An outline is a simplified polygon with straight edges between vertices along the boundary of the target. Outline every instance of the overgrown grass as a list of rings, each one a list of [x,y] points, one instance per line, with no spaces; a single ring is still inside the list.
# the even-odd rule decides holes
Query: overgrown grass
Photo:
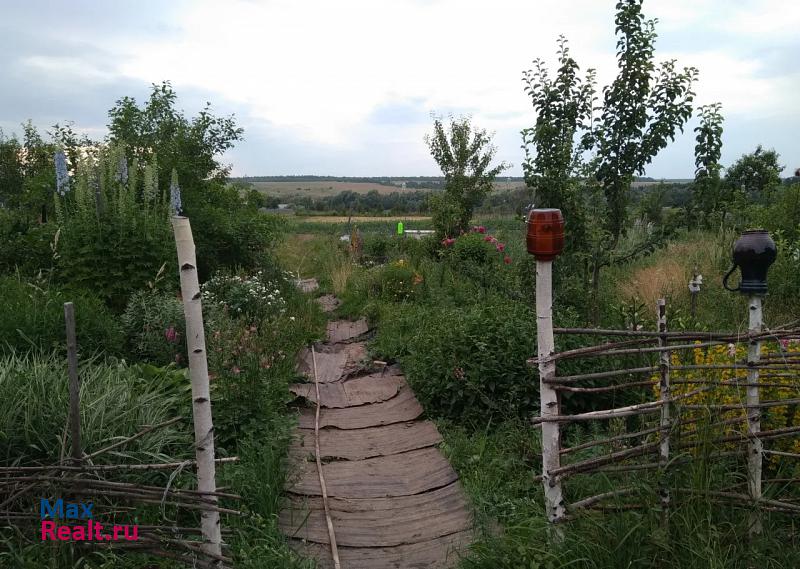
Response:
[[[787,514],[764,514],[764,531],[761,537],[747,540],[748,510],[730,507],[697,495],[673,494],[669,530],[665,532],[657,496],[658,482],[655,476],[638,473],[611,479],[600,475],[571,477],[565,485],[569,501],[631,485],[636,491],[617,503],[644,503],[646,509],[630,512],[581,515],[578,519],[563,526],[565,539],[561,543],[553,540],[545,516],[540,482],[532,480],[541,468],[539,434],[520,420],[487,425],[477,432],[445,421],[438,424],[445,441],[443,449],[457,471],[473,506],[481,536],[461,564],[464,569],[573,568],[604,569],[622,567],[649,568],[653,567],[707,569],[765,567],[788,569],[800,565],[800,535]],[[738,470],[733,463],[701,459],[670,481],[672,487],[689,487],[696,491],[724,489],[737,479]]]

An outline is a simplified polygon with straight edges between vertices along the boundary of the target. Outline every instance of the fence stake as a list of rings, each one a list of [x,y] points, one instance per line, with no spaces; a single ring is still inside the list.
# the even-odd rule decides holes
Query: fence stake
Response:
[[[551,476],[551,472],[560,467],[560,426],[558,422],[548,422],[546,418],[560,416],[560,409],[558,393],[549,382],[555,377],[556,365],[551,356],[554,352],[554,344],[552,314],[552,261],[544,261],[536,260],[536,301],[538,364],[540,380],[540,416],[546,421],[542,423],[542,476],[546,509],[549,522],[553,524],[563,521],[566,515],[561,483],[557,478]],[[563,532],[556,528],[552,536],[556,539],[563,539]]]
[[[748,452],[748,483],[750,497],[755,501],[760,500],[762,495],[762,475],[763,443],[758,435],[761,429],[760,422],[761,410],[758,406],[760,402],[760,395],[758,386],[759,378],[759,369],[751,365],[759,362],[761,342],[752,338],[749,342],[747,362],[749,366],[747,376],[748,385],[746,395],[749,431],[751,435]],[[749,332],[754,333],[761,332],[763,316],[762,309],[762,298],[758,295],[752,295],[749,299],[748,305],[749,319]],[[751,514],[749,527],[751,535],[761,534],[762,528],[759,512],[755,509]]]
[[[71,440],[71,457],[76,463],[82,460],[80,425],[80,382],[78,372],[78,364],[76,330],[74,306],[72,302],[66,302],[64,306],[68,363],[69,385],[69,420]]]
[[[670,352],[663,350],[660,354],[660,367],[659,396],[662,401],[660,423],[661,430],[660,435],[659,461],[661,465],[660,472],[661,483],[660,494],[664,529],[668,532],[669,522],[669,516],[670,496],[666,470],[669,461],[670,447],[670,406],[669,401],[671,397],[670,380]],[[666,300],[662,298],[657,300],[658,322],[658,331],[663,334],[667,333]],[[659,339],[659,347],[666,347],[668,343],[667,336],[663,335]]]
[[[216,497],[211,495],[216,492],[214,435],[204,328],[202,315],[201,294],[197,273],[195,248],[189,218],[177,215],[171,218],[176,241],[181,290],[186,321],[186,334],[192,395],[192,402],[198,485],[198,490],[209,495],[211,503],[216,503]],[[221,556],[221,531],[219,511],[212,509],[204,509],[201,514],[201,529],[204,542],[202,546],[203,551],[217,557]]]

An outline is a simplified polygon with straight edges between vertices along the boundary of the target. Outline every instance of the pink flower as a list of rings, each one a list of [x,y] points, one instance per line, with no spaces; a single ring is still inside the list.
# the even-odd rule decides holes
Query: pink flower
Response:
[[[165,330],[164,334],[166,339],[169,343],[175,343],[177,340],[178,334],[172,325],[169,328]]]
[[[502,243],[497,243],[496,248],[498,252],[503,252],[505,248],[505,245]]]
[[[505,255],[503,261],[506,265],[511,264],[512,260],[508,255]]]
[[[477,228],[477,232],[483,234],[486,232],[486,228],[483,226],[478,226]]]
[[[784,351],[788,349],[789,347],[789,340],[787,339],[781,339],[780,342],[781,347]]]
[[[492,242],[493,238],[492,237],[487,235],[484,239],[485,242]]]
[[[231,370],[232,373],[236,375],[238,375],[241,371],[241,369],[237,366],[233,366]]]

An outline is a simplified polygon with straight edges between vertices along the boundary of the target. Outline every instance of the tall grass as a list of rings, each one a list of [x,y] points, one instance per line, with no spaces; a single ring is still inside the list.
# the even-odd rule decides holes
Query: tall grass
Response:
[[[540,470],[540,446],[538,433],[520,421],[515,420],[488,426],[482,431],[471,431],[447,422],[438,423],[445,441],[444,450],[458,472],[475,510],[481,536],[460,564],[463,569],[580,568],[595,569],[624,568],[717,569],[763,567],[788,569],[800,566],[800,537],[790,515],[764,513],[764,533],[759,537],[747,540],[748,510],[720,503],[702,496],[703,490],[725,490],[740,479],[741,471],[734,462],[698,458],[689,468],[675,471],[669,483],[672,488],[690,488],[698,493],[690,495],[673,493],[669,529],[665,531],[658,503],[658,481],[655,475],[638,472],[612,478],[597,474],[571,477],[565,485],[568,501],[623,487],[635,487],[635,492],[616,503],[640,503],[648,506],[640,510],[612,513],[585,513],[563,526],[565,538],[562,543],[552,541],[546,520],[540,483],[532,480]]]
[[[7,464],[28,464],[34,462],[56,462],[70,444],[65,432],[69,401],[66,362],[57,355],[12,355],[0,361],[0,462]],[[82,446],[88,453],[136,433],[145,425],[154,425],[175,417],[180,412],[186,417],[186,425],[191,424],[187,405],[180,397],[189,384],[182,375],[146,373],[146,369],[121,363],[90,361],[80,367],[81,430]],[[193,455],[185,427],[172,426],[149,433],[121,449],[98,458],[100,462],[122,456],[135,460],[157,461],[161,458]]]

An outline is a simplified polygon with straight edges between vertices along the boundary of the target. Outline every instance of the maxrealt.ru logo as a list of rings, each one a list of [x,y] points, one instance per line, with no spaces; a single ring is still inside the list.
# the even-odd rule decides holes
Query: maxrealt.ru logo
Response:
[[[132,541],[138,540],[138,525],[119,525],[106,526],[93,520],[93,502],[66,502],[60,498],[51,503],[48,499],[40,498],[41,540],[46,541],[119,541],[123,540]]]

